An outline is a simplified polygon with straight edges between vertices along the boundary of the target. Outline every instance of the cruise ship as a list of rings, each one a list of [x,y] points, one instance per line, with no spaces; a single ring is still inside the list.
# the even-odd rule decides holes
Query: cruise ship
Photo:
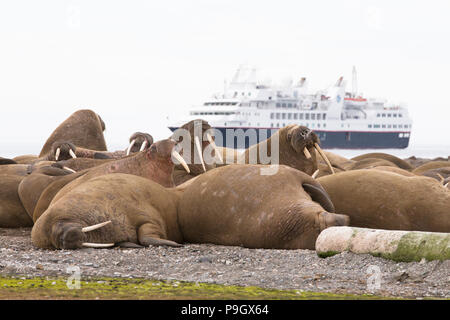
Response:
[[[356,68],[353,68],[352,91],[346,91],[346,82],[341,76],[335,84],[326,89],[309,94],[306,79],[302,78],[296,83],[291,82],[281,86],[266,84],[256,81],[256,68],[240,67],[230,82],[224,85],[224,92],[215,95],[189,110],[189,115],[170,124],[169,129],[174,131],[186,122],[196,119],[206,120],[216,132],[216,145],[235,148],[246,148],[269,137],[280,128],[292,124],[304,125],[314,131],[320,138],[322,149],[365,149],[388,148],[408,148],[411,131],[412,121],[405,106],[388,103],[385,99],[367,98],[357,93],[356,76]]]

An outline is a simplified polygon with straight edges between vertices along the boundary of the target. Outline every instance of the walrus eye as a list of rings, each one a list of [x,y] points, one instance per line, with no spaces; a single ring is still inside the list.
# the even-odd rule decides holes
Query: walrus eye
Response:
[[[154,145],[153,144],[150,148],[151,152],[157,152],[157,147]]]

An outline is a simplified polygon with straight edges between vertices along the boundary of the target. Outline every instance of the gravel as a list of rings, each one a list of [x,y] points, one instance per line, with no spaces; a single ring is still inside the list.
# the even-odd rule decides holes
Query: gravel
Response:
[[[78,266],[81,272],[81,277],[102,277],[143,278],[161,280],[173,280],[214,283],[228,285],[254,286],[277,289],[291,289],[305,291],[358,294],[370,294],[408,298],[424,298],[429,297],[450,298],[450,260],[440,261],[400,263],[364,254],[343,253],[323,259],[318,257],[313,250],[284,250],[250,249],[239,247],[204,244],[188,244],[181,248],[153,247],[142,249],[95,249],[89,248],[78,250],[44,250],[33,247],[30,237],[31,228],[5,229],[0,228],[0,276],[14,276],[33,277],[37,276],[70,277],[67,267]]]

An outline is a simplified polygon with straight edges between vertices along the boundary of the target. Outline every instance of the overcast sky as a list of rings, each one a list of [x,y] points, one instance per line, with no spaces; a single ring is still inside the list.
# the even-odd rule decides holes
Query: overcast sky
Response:
[[[156,140],[168,137],[167,118],[186,111],[190,106],[223,89],[223,80],[231,78],[239,64],[248,63],[277,78],[290,77],[294,79],[307,76],[310,89],[321,89],[334,83],[341,74],[351,82],[352,65],[358,69],[358,90],[369,96],[384,97],[390,100],[408,104],[413,121],[412,146],[430,143],[443,146],[443,155],[449,154],[450,87],[450,1],[356,1],[351,0],[293,1],[215,1],[150,1],[72,0],[36,1],[17,0],[0,2],[0,157],[39,152],[44,142],[57,125],[79,108],[90,108],[99,113],[106,123],[105,137],[111,150],[126,148],[129,136],[136,131],[148,131]]]

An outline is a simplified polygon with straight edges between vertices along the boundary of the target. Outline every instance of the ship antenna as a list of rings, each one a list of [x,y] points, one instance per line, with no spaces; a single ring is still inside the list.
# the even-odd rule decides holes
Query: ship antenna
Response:
[[[356,68],[357,67],[353,66],[352,77],[352,94],[353,98],[355,98],[357,93],[357,75]]]

